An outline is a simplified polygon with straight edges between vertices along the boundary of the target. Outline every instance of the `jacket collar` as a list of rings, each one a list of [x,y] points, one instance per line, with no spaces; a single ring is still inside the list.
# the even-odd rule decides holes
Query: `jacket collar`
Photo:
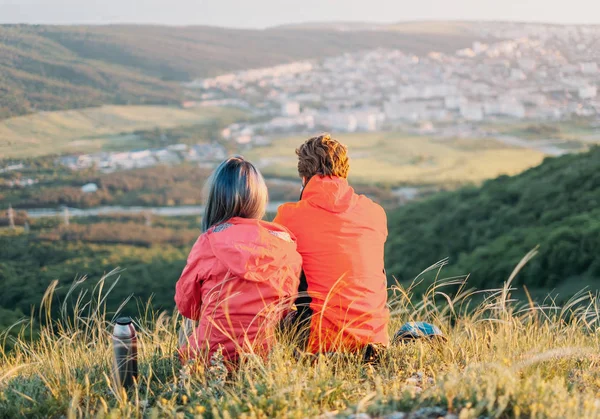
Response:
[[[307,201],[312,205],[336,213],[344,212],[356,205],[358,198],[353,189],[348,183],[347,179],[333,176],[327,176],[315,175],[307,183],[303,191],[301,200]]]

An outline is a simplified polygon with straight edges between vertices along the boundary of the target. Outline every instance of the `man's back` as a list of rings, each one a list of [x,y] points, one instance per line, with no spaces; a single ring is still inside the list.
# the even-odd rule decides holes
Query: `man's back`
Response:
[[[371,343],[387,344],[389,340],[387,329],[389,314],[386,306],[387,292],[384,264],[384,245],[387,235],[386,217],[383,209],[366,197],[357,195],[344,178],[333,176],[313,176],[307,184],[300,202],[281,206],[275,221],[290,229],[297,238],[298,250],[303,259],[303,270],[308,284],[308,293],[312,300],[310,306],[313,312],[308,350],[316,352],[344,349],[357,349]]]

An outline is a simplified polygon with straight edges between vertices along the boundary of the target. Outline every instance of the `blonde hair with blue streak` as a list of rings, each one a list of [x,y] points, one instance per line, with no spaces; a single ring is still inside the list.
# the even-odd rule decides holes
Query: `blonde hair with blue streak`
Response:
[[[263,177],[258,169],[251,163],[240,156],[234,156],[222,162],[215,170],[205,185],[206,203],[205,212],[202,222],[202,231],[205,232],[212,227],[223,223],[234,217],[262,219],[265,214],[268,200],[268,191]]]

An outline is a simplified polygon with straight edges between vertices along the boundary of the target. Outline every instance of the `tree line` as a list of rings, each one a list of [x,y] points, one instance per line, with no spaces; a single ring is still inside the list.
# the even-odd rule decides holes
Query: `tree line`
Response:
[[[597,253],[600,246],[600,147],[595,147],[588,152],[546,159],[543,164],[514,177],[503,176],[486,182],[480,187],[467,187],[457,191],[441,193],[421,202],[403,207],[389,214],[389,238],[386,250],[388,273],[403,281],[410,280],[433,263],[448,257],[451,264],[446,274],[470,274],[470,284],[479,287],[488,287],[502,284],[523,256],[532,249],[539,245],[538,255],[522,270],[516,282],[528,286],[549,289],[571,282],[576,291],[578,279],[590,279],[600,286],[600,258]]]

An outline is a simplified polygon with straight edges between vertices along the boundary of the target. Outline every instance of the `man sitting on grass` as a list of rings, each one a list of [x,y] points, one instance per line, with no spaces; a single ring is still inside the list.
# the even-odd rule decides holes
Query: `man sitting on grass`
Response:
[[[387,220],[383,208],[363,195],[357,195],[348,183],[349,160],[346,146],[331,138],[328,133],[310,139],[297,149],[299,174],[304,188],[299,202],[281,205],[274,221],[288,228],[297,238],[298,250],[303,260],[303,271],[300,288],[301,295],[296,303],[298,308],[297,320],[309,324],[308,335],[304,344],[307,351],[314,353],[338,351],[360,351],[389,343],[388,329],[389,313],[386,305],[387,295],[387,285],[384,267],[384,246],[387,236]]]

